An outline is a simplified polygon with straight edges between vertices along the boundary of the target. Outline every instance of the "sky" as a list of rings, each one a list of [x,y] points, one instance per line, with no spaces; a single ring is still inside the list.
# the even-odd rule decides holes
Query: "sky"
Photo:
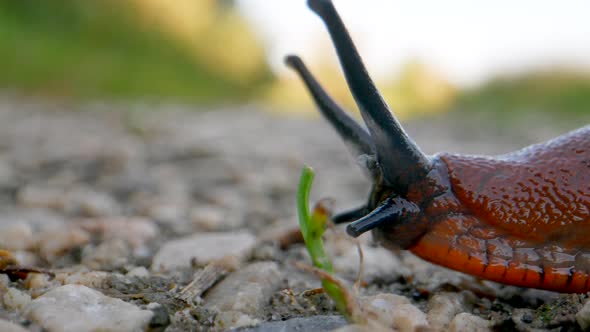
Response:
[[[551,67],[572,67],[590,72],[590,0],[553,1],[549,0],[497,0],[493,1],[455,0],[440,1],[416,0],[334,0],[336,5],[371,73],[377,79],[398,73],[403,64],[413,59],[421,60],[455,84],[463,86],[474,85],[499,74]],[[306,61],[313,62],[319,52],[331,51],[326,56],[336,62],[336,56],[331,47],[323,46],[329,42],[328,36],[319,18],[307,8],[306,0],[237,0],[238,6],[260,35],[267,49],[269,61],[274,71],[281,75],[288,73],[283,64],[283,56],[293,53],[301,55]]]

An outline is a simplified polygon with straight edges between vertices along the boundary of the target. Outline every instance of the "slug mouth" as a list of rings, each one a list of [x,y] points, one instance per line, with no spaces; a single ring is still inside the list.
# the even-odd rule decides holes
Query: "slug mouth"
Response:
[[[367,205],[338,215],[333,218],[335,223],[351,222],[347,229],[350,235],[356,237],[383,224],[396,221],[408,214],[416,213],[417,207],[403,198],[407,192],[409,186],[424,177],[429,171],[431,165],[429,160],[409,137],[394,116],[373,82],[349,34],[331,0],[309,0],[308,5],[323,21],[331,37],[343,70],[346,80],[368,130],[364,128],[348,115],[346,111],[333,100],[307,68],[302,60],[294,55],[287,56],[285,61],[287,65],[296,71],[306,86],[320,111],[340,136],[357,159],[373,183],[375,192],[376,188],[386,188],[393,193],[392,198],[383,199],[377,206],[372,197]]]

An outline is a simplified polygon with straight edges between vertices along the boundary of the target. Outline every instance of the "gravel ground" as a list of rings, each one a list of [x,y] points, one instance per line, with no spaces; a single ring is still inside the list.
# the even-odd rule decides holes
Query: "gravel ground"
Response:
[[[327,124],[314,118],[267,114],[253,107],[213,112],[192,112],[181,107],[142,105],[128,106],[96,104],[76,109],[67,105],[27,102],[6,98],[0,102],[0,310],[0,331],[172,331],[241,329],[249,331],[334,330],[357,331],[362,327],[349,327],[324,294],[313,290],[321,285],[315,277],[295,268],[293,261],[310,262],[302,244],[287,241],[296,224],[295,192],[303,161],[317,169],[311,200],[329,196],[337,200],[337,210],[355,206],[365,199],[369,186],[342,144]],[[364,254],[363,285],[359,292],[360,302],[384,310],[391,330],[485,331],[490,330],[579,330],[590,326],[590,308],[585,295],[565,295],[498,285],[429,264],[405,252],[394,253],[371,245],[370,236],[360,238]],[[464,115],[421,119],[407,124],[407,130],[426,152],[502,153],[558,135],[578,124],[535,117],[506,128],[493,121]],[[356,246],[339,228],[328,232],[326,242],[339,277],[353,284],[359,264]]]

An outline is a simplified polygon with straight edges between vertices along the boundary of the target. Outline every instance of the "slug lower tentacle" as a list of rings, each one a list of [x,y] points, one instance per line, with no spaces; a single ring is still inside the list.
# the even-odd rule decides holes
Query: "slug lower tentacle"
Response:
[[[501,156],[471,156],[442,153],[427,157],[408,136],[393,115],[370,78],[355,47],[331,1],[327,0],[309,0],[308,4],[324,21],[334,43],[349,86],[368,128],[368,133],[351,119],[329,97],[297,57],[290,56],[287,61],[301,76],[322,112],[357,155],[364,155],[377,162],[365,163],[374,185],[366,205],[335,217],[336,223],[351,222],[346,229],[350,235],[357,236],[371,229],[375,239],[386,247],[407,249],[425,260],[483,278],[506,284],[564,292],[581,293],[590,291],[590,125],[552,140]]]

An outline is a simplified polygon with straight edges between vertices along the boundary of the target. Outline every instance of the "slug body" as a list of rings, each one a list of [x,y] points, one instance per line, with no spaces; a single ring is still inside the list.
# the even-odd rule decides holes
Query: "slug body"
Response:
[[[581,293],[590,291],[590,125],[544,143],[534,145],[509,154],[493,157],[441,153],[427,157],[406,134],[385,103],[370,78],[355,47],[331,1],[327,0],[309,0],[308,4],[324,21],[333,40],[349,86],[368,128],[368,132],[347,115],[322,88],[297,56],[287,56],[287,63],[299,73],[323,115],[328,119],[353,153],[363,161],[367,173],[373,182],[373,188],[366,205],[334,217],[336,223],[351,222],[346,229],[351,236],[358,236],[370,229],[378,242],[391,249],[406,249],[426,260],[446,267],[505,284],[564,292]]]

